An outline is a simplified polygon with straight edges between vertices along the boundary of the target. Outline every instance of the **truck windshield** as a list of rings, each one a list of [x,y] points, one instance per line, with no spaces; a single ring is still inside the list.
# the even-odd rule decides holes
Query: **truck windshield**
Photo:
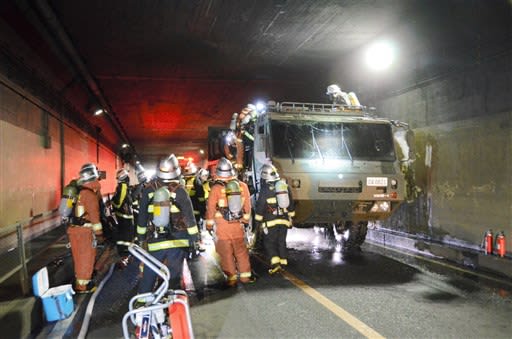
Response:
[[[273,150],[273,156],[281,158],[300,159],[337,159],[379,161],[395,161],[395,155],[391,126],[383,123],[323,122],[289,122],[272,120],[271,125],[271,135]]]

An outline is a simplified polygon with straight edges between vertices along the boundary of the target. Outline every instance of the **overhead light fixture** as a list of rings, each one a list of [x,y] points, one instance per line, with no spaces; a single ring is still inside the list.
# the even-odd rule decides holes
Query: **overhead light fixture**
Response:
[[[106,111],[104,109],[100,108],[96,110],[95,109],[94,115],[97,116],[102,114]]]
[[[387,41],[380,41],[373,44],[367,49],[366,54],[366,61],[368,66],[372,69],[377,71],[381,71],[389,68],[393,62],[395,55],[395,51],[391,43]]]
[[[124,144],[120,147],[124,148],[128,148],[129,146],[129,144],[125,144],[127,143]]]

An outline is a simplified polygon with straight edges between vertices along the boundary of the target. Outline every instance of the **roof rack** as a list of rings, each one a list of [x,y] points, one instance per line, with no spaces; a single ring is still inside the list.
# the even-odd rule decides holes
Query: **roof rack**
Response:
[[[354,106],[338,104],[307,103],[297,102],[290,102],[274,103],[272,102],[267,108],[267,110],[272,112],[291,113],[323,114],[348,115],[367,115],[366,106]]]

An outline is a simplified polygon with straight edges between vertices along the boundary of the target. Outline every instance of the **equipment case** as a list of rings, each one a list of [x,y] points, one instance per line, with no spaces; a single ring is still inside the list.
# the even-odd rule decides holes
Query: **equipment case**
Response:
[[[33,291],[35,296],[41,298],[45,315],[47,321],[54,321],[68,318],[74,310],[74,305],[73,296],[74,292],[71,284],[61,285],[53,288],[49,288],[48,270],[46,266],[34,274],[32,278]]]

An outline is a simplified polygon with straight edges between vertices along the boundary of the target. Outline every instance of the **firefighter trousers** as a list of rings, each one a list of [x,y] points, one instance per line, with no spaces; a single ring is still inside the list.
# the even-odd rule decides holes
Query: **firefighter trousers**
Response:
[[[263,244],[265,252],[270,261],[271,266],[282,265],[287,265],[287,260],[288,254],[286,244],[286,239],[288,228],[284,225],[276,225],[268,228],[268,234],[264,234],[263,240]]]
[[[248,282],[251,277],[251,267],[248,250],[243,237],[235,239],[218,239],[215,246],[216,250],[220,257],[222,270],[226,274],[228,282],[237,281],[237,272],[240,276],[240,282]]]
[[[116,235],[116,241],[133,242],[135,235],[135,229],[133,219],[121,217],[117,216],[118,223]],[[117,245],[117,249],[120,256],[125,256],[129,255],[128,247],[123,245]]]
[[[149,253],[161,262],[166,264],[170,272],[169,287],[171,289],[182,289],[181,282],[184,261],[188,254],[188,248],[180,247],[172,248],[155,251],[150,251]],[[152,292],[154,287],[157,276],[156,273],[147,267],[144,267],[143,276],[139,284],[138,291],[139,294],[143,293]]]
[[[75,276],[77,285],[86,285],[92,278],[96,256],[96,248],[94,234],[92,228],[83,226],[70,225],[67,229],[68,238],[70,242]]]

